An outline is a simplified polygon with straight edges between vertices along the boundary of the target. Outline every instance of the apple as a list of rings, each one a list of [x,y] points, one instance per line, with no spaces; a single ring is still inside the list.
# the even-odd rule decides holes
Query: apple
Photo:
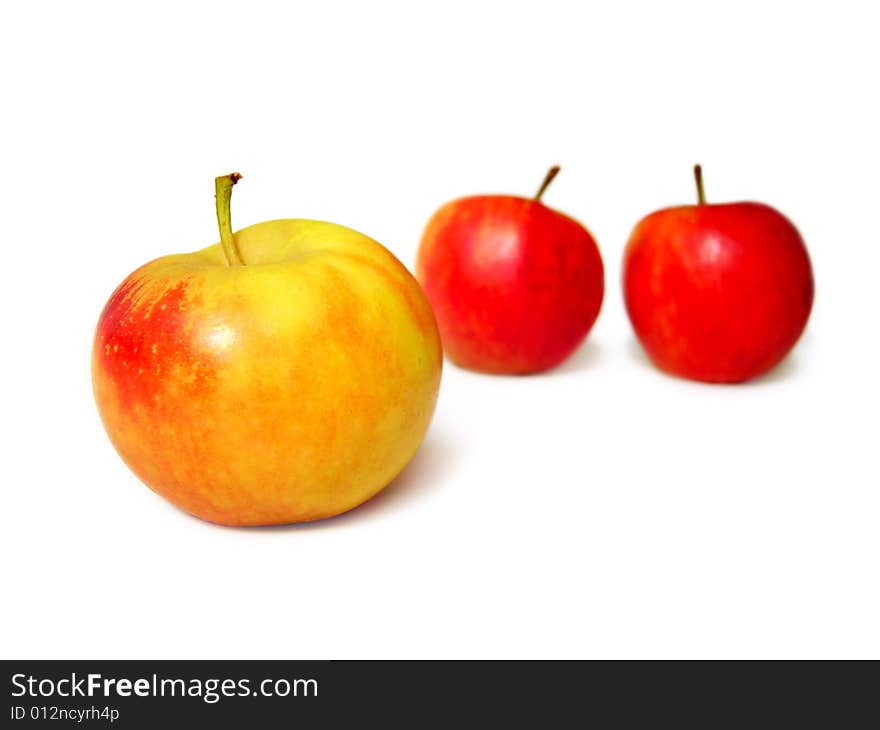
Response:
[[[240,176],[235,174],[216,179],[217,212],[222,242],[192,253],[163,256],[137,269],[115,290],[101,313],[93,342],[92,369],[95,398],[108,435],[124,461],[145,484],[182,509],[208,521],[228,525],[269,525],[314,520],[339,514],[359,505],[387,486],[412,458],[429,427],[441,380],[442,352],[433,313],[418,283],[391,253],[371,238],[343,226],[310,220],[277,220],[252,225],[233,234],[230,219],[231,188]]]
[[[639,221],[626,244],[623,265],[623,286],[626,308],[637,336],[650,359],[662,370],[682,377],[706,382],[737,383],[759,376],[777,365],[795,345],[806,325],[814,298],[813,272],[805,245],[795,226],[777,210],[757,202],[706,204],[700,165],[694,167],[699,203],[657,210]]]
[[[541,203],[541,196],[560,169],[552,167],[533,199],[507,195],[484,195],[461,198],[443,205],[428,222],[418,250],[416,273],[434,309],[445,351],[452,361],[465,369],[498,374],[525,374],[548,370],[565,360],[584,340],[599,314],[604,292],[604,268],[594,237],[577,221]]]

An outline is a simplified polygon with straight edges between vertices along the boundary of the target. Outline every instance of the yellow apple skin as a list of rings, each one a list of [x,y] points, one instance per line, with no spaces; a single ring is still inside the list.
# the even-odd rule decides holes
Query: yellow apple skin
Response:
[[[226,525],[272,525],[320,519],[346,512],[369,499],[391,482],[416,453],[432,418],[441,379],[442,352],[434,315],[418,283],[389,251],[363,234],[331,223],[303,220],[277,220],[251,226],[235,233],[235,243],[246,265],[227,265],[220,243],[193,253],[161,257],[137,269],[114,292],[100,316],[93,344],[92,367],[94,393],[104,426],[120,456],[144,483],[179,507],[203,519]]]

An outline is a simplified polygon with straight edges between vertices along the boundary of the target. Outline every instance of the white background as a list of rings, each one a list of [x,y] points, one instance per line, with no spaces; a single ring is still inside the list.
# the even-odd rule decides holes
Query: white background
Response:
[[[878,266],[878,49],[871,3],[608,3],[589,11],[584,3],[446,2],[440,3],[143,3],[8,3],[0,14],[2,263],[3,503],[0,650],[5,658],[692,657],[880,657],[877,281]],[[111,449],[92,401],[89,366],[92,331],[105,299],[131,269],[161,254],[196,249],[216,240],[212,177],[237,169],[245,174],[232,203],[235,227],[277,217],[312,217],[346,224],[379,239],[410,267],[428,216],[450,197],[483,192],[531,194],[553,162],[564,167],[544,201],[582,220],[597,237],[607,268],[606,304],[585,348],[555,372],[528,378],[484,377],[446,366],[436,418],[421,450],[399,481],[365,507],[323,523],[274,529],[225,529],[176,511],[138,482]],[[621,251],[634,222],[655,208],[694,199],[691,165],[703,163],[709,200],[755,199],[773,204],[794,219],[809,245],[817,280],[816,306],[804,340],[778,371],[753,384],[725,388],[680,381],[654,371],[639,352],[625,316],[619,284]]]

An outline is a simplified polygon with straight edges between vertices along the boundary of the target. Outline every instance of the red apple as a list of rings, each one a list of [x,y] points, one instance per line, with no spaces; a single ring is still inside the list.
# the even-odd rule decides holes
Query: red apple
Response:
[[[763,374],[779,363],[794,346],[806,326],[813,302],[814,284],[810,260],[801,236],[789,220],[773,208],[757,202],[706,204],[700,165],[695,167],[699,204],[674,207],[653,212],[637,224],[626,246],[623,265],[623,284],[626,307],[635,332],[649,357],[659,368],[678,376],[702,381],[728,383],[742,382]]]
[[[568,357],[585,338],[599,314],[604,290],[603,262],[593,237],[579,222],[544,205],[540,198],[560,168],[552,167],[534,198],[499,195],[470,196],[447,203],[434,214],[423,234],[417,260],[416,273],[434,309],[444,349],[452,361],[464,368],[490,373],[523,374],[550,369]]]

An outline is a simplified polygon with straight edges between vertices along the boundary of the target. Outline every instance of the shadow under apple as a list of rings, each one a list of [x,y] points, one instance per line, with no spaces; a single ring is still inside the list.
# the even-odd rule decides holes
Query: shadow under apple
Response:
[[[569,357],[556,367],[537,375],[549,375],[579,372],[588,370],[592,370],[598,367],[603,359],[604,355],[604,348],[596,341],[588,337],[580,347]]]

